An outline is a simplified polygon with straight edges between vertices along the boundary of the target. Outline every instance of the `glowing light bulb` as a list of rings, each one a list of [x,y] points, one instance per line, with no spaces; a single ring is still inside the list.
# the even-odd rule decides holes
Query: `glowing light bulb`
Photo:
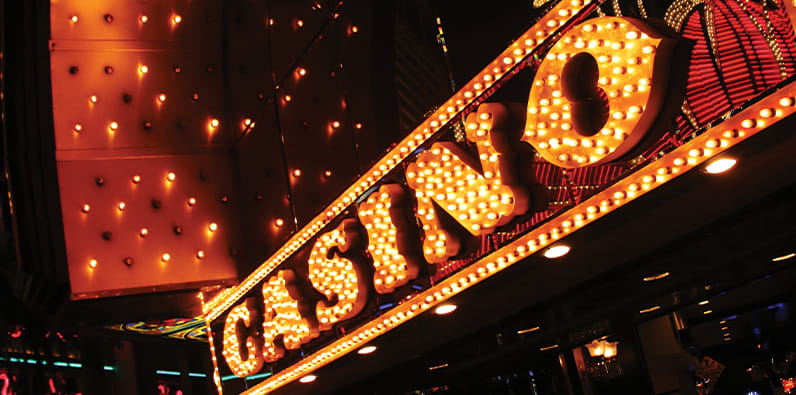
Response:
[[[162,103],[166,101],[166,95],[162,93],[157,96],[157,100]]]
[[[119,125],[118,122],[117,122],[114,121],[109,124],[109,128],[111,131],[115,131],[118,130]]]
[[[570,247],[566,245],[556,245],[546,250],[543,255],[549,259],[553,259],[561,257],[569,253]]]
[[[288,94],[284,95],[284,101],[286,102],[290,102],[292,100],[292,96]]]
[[[304,376],[299,379],[299,382],[304,383],[309,383],[314,382],[317,378],[317,376],[310,374],[305,376]]]
[[[434,310],[435,314],[442,315],[449,314],[456,310],[457,306],[453,304],[444,304],[439,306]]]
[[[181,15],[178,14],[173,16],[172,21],[174,24],[178,24],[182,22],[183,19]]]
[[[212,128],[218,128],[220,124],[220,122],[218,119],[214,118],[212,118],[209,123]]]
[[[79,19],[77,15],[73,15],[70,17],[70,21],[73,23],[79,22],[78,21]]]
[[[89,97],[89,101],[92,103],[96,103],[98,101],[98,97],[96,95],[92,95]]]
[[[82,212],[84,213],[88,213],[90,210],[90,205],[88,204],[84,204],[81,209]]]
[[[122,202],[118,203],[117,207],[119,211],[124,211],[126,208],[126,204],[125,202]]]
[[[196,203],[197,202],[196,198],[192,197],[189,197],[187,201],[187,205],[191,207],[193,207]]]
[[[137,184],[141,182],[141,176],[139,175],[134,175],[132,178],[132,180],[133,184]]]
[[[738,160],[731,158],[720,158],[711,162],[705,167],[705,171],[710,174],[717,174],[725,172],[729,170],[735,166]]]
[[[332,127],[335,128],[335,129],[340,127],[340,122],[338,121],[333,121],[331,124]]]
[[[91,259],[89,262],[89,267],[93,269],[97,267],[98,263],[99,262],[95,259]]]
[[[277,218],[275,221],[275,225],[279,227],[280,227],[284,224],[284,220],[280,218]]]
[[[139,17],[139,21],[142,23],[147,23],[149,19],[147,15],[142,15]]]
[[[296,26],[299,28],[303,27],[304,23],[303,20],[299,19],[296,22]]]
[[[196,254],[196,258],[199,259],[203,259],[205,256],[205,252],[202,250],[198,250]]]
[[[173,172],[169,172],[166,177],[167,181],[172,182],[176,179],[176,174]]]
[[[79,133],[82,129],[83,128],[81,124],[77,123],[78,124],[75,124],[73,128],[74,132]]]
[[[143,65],[139,66],[139,71],[141,74],[145,74],[148,73],[149,69],[147,65]]]
[[[211,222],[208,227],[208,229],[212,232],[216,231],[218,229],[218,225],[214,222]]]
[[[171,257],[172,256],[168,253],[163,253],[161,256],[161,260],[164,262],[166,262],[170,261]]]
[[[353,33],[357,33],[358,31],[358,27],[354,25],[354,26],[351,27],[351,32]]]
[[[293,171],[293,175],[296,177],[300,177],[302,173],[300,169],[296,169]]]
[[[147,230],[149,229],[144,227],[139,230],[139,236],[143,238],[144,237],[148,236],[149,231]]]
[[[377,348],[378,347],[374,346],[370,345],[371,346],[366,346],[361,348],[356,352],[361,355],[366,355],[374,352]]]
[[[297,74],[300,76],[305,76],[307,72],[305,68],[301,68],[301,67],[297,69]]]

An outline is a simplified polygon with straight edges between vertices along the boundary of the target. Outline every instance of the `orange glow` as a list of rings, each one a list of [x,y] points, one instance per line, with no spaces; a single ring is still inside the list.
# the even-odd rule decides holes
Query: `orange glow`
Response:
[[[183,20],[182,16],[178,14],[176,15],[174,15],[172,19],[173,24],[178,24],[182,22]]]
[[[70,18],[70,22],[73,23],[77,23],[79,19],[77,15],[72,15]]]
[[[336,129],[340,127],[340,122],[338,121],[334,121],[331,123],[331,127]]]
[[[298,296],[295,273],[291,270],[280,270],[263,284],[262,295],[265,309],[264,313],[263,330],[264,345],[262,354],[266,362],[273,362],[283,358],[285,349],[296,349],[318,336],[317,323],[303,318],[299,311],[299,302],[292,295]],[[277,336],[282,336],[282,343],[276,341]]]
[[[143,23],[147,23],[149,19],[147,15],[141,15],[139,18],[139,22]]]
[[[168,253],[163,253],[161,256],[161,260],[162,262],[166,262],[170,261],[171,257],[172,256]]]
[[[292,96],[288,94],[285,94],[284,97],[283,96],[285,102],[290,102],[292,100]]]
[[[109,131],[114,131],[118,130],[119,126],[120,125],[116,122],[114,121],[110,123],[108,127],[109,129]]]
[[[140,65],[139,68],[139,72],[140,74],[144,74],[148,73],[149,69],[147,65]]]
[[[299,28],[303,27],[304,23],[303,20],[299,19],[296,22],[296,26]]]
[[[279,250],[263,261],[261,265],[238,285],[208,300],[205,306],[206,318],[211,321],[218,317],[284,262],[289,257],[315,236],[330,220],[347,209],[352,202],[379,182],[383,176],[403,163],[414,151],[446,126],[453,119],[476,100],[481,100],[487,89],[496,81],[507,78],[512,74],[504,75],[503,73],[526,64],[527,60],[538,46],[550,37],[573,16],[589,5],[583,0],[573,0],[554,4],[550,11],[524,33],[495,60],[462,87],[430,116],[409,133],[378,161],[315,217],[290,237]],[[301,364],[298,370],[292,369],[284,374],[276,374],[250,393],[264,393],[296,378],[299,371],[305,374],[313,370],[302,370],[313,364]],[[510,65],[505,62],[506,57],[512,58],[515,62]],[[440,122],[440,115],[447,115],[447,119]],[[489,82],[485,79],[488,74]]]
[[[300,177],[302,175],[302,171],[299,169],[294,169],[293,172],[292,171],[294,177]]]
[[[98,261],[95,259],[91,259],[88,264],[91,269],[93,269],[97,267],[98,265]]]
[[[326,177],[330,177],[332,175],[332,171],[331,170],[328,170],[324,171],[324,176]]]
[[[251,314],[246,302],[233,308],[228,315],[224,323],[223,351],[222,353],[231,371],[236,375],[240,377],[244,377],[255,373],[261,369],[264,363],[264,359],[262,355],[262,338],[256,335],[256,330],[253,326]],[[241,340],[245,340],[245,354],[241,348]],[[243,324],[241,329],[239,323]],[[240,334],[243,339],[239,338]]]
[[[75,133],[78,133],[83,130],[81,129],[83,128],[81,124],[78,123],[74,125],[73,129]]]
[[[299,67],[297,70],[297,74],[300,76],[305,76],[307,72],[305,68]]]
[[[218,224],[214,222],[211,222],[208,226],[208,230],[212,232],[215,232],[218,228]]]
[[[131,180],[133,184],[137,184],[141,182],[141,176],[139,175],[134,175]]]
[[[411,280],[417,277],[421,261],[419,247],[415,248],[411,243],[410,237],[417,237],[417,233],[406,228],[413,226],[410,221],[409,212],[411,205],[403,188],[397,184],[386,184],[381,186],[379,190],[370,195],[367,200],[359,205],[358,210],[359,219],[366,229],[369,241],[367,247],[373,259],[374,275],[374,287],[376,291],[383,294],[392,292],[397,288],[405,285]],[[403,242],[398,242],[399,236],[403,236]]]
[[[168,174],[167,172],[166,179],[167,181],[171,182],[175,181],[176,177],[176,174],[173,172],[169,172]]]
[[[198,250],[196,254],[196,258],[199,259],[203,259],[205,256],[205,252],[202,250]]]
[[[149,232],[147,228],[141,228],[139,232],[139,236],[142,237],[142,238],[147,236]]]
[[[361,123],[357,123],[354,125],[355,129],[362,129],[363,125]]]
[[[351,28],[351,32],[353,33],[357,33],[359,30],[357,26],[352,26]]]
[[[126,203],[125,202],[122,202],[118,203],[117,207],[119,211],[124,211],[126,207]]]
[[[162,93],[157,96],[157,100],[162,103],[166,101],[166,95]]]
[[[189,197],[187,201],[187,205],[190,207],[191,207],[195,206],[197,202],[196,198],[193,197]]]
[[[277,218],[275,221],[275,225],[278,227],[281,227],[284,223],[284,222],[281,218]]]
[[[84,213],[88,213],[90,210],[90,205],[88,204],[84,204],[81,209],[82,212]]]
[[[544,59],[535,77],[528,102],[528,113],[523,140],[533,145],[546,161],[563,168],[574,168],[605,163],[616,160],[632,149],[650,129],[658,114],[668,79],[665,70],[653,70],[653,66],[668,65],[671,59],[655,59],[660,56],[669,56],[671,51],[665,49],[674,44],[674,40],[662,38],[649,26],[641,20],[619,17],[601,17],[599,21],[588,20],[574,27],[559,40]],[[607,96],[607,102],[602,103],[601,91]]]
[[[507,106],[497,103],[487,103],[479,106],[477,113],[470,114],[466,121],[467,139],[476,144],[483,174],[476,170],[472,165],[467,163],[468,155],[454,143],[442,142],[433,144],[430,149],[421,153],[415,162],[408,164],[406,175],[407,183],[415,192],[418,204],[417,213],[422,223],[426,237],[423,248],[425,258],[431,263],[442,262],[457,254],[460,247],[459,237],[447,230],[440,221],[435,203],[474,236],[489,234],[498,226],[504,225],[528,209],[528,194],[518,183],[516,175],[509,164],[513,162],[513,153],[507,142],[507,132],[504,125],[511,123],[511,112]]]
[[[219,127],[220,123],[219,119],[213,118],[209,121],[209,126],[214,129]]]
[[[90,103],[92,103],[92,104],[97,102],[98,101],[98,97],[95,95],[91,95],[89,98]]]
[[[318,317],[320,330],[329,330],[337,322],[353,317],[361,311],[367,301],[368,291],[365,281],[360,281],[364,274],[360,267],[361,262],[355,263],[350,259],[343,256],[349,249],[361,247],[362,238],[358,229],[360,225],[353,219],[346,219],[334,230],[320,236],[313,247],[308,260],[309,272],[309,279],[315,289],[322,293],[326,299],[318,302],[315,309]]]

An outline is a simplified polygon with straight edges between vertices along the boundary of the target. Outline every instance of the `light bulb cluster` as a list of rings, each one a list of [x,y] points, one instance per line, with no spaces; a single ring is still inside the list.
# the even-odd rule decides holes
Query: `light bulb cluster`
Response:
[[[657,116],[660,101],[654,95],[660,96],[664,89],[656,88],[657,81],[653,81],[653,65],[667,64],[668,59],[655,59],[670,52],[658,50],[669,44],[672,40],[649,37],[654,32],[641,20],[617,17],[602,17],[597,21],[587,20],[568,31],[548,53],[539,68],[529,96],[527,120],[523,140],[533,145],[546,161],[563,168],[573,168],[609,162],[623,156],[639,142]],[[572,66],[584,60],[582,54],[588,54],[596,63],[596,70],[590,70],[591,66]],[[602,119],[601,101],[606,99],[607,119]],[[584,81],[592,71],[597,72],[593,80]],[[583,121],[584,117],[593,121]]]
[[[413,296],[397,306],[303,359],[292,366],[279,372],[244,393],[251,394],[264,394],[301,377],[357,349],[404,322],[533,254],[544,249],[582,227],[594,222],[628,203],[709,160],[714,156],[760,132],[775,122],[796,112],[796,83],[791,83],[777,92],[754,104],[655,161],[643,167],[602,191],[538,227],[520,236],[430,288]],[[229,297],[231,291],[219,296]]]
[[[171,25],[175,25],[179,24],[183,22],[183,17],[178,14],[172,14],[167,22]],[[143,14],[137,16],[136,21],[142,25],[149,23],[151,21],[149,15]],[[81,20],[78,14],[73,14],[69,16],[68,21],[72,24],[76,24]],[[106,14],[102,16],[104,21],[109,24],[115,22],[115,17],[111,14]]]
[[[515,70],[527,66],[526,59],[544,42],[581,10],[587,7],[589,2],[582,0],[560,1],[544,16],[484,69],[479,73],[410,133],[348,188],[321,213],[310,221],[290,238],[279,250],[266,260],[237,286],[229,291],[215,296],[205,304],[204,309],[210,322],[220,316],[238,300],[263,280],[293,253],[297,251],[339,214],[403,161],[411,156],[414,151],[440,131],[452,120],[456,119],[491,90],[497,83],[509,78]]]
[[[265,361],[270,362],[276,361],[282,358],[286,349],[296,349],[318,336],[317,324],[303,318],[299,311],[299,301],[291,297],[289,287],[294,286],[291,282],[296,280],[295,273],[289,270],[280,270],[263,285],[262,293],[265,308],[263,326],[263,336],[264,340],[263,353]],[[280,345],[276,340],[279,336],[283,337]],[[229,358],[226,363],[230,364]]]
[[[383,294],[391,292],[416,278],[422,261],[414,245],[418,241],[411,236],[418,234],[412,228],[414,227],[409,218],[409,213],[412,209],[403,187],[397,184],[385,184],[380,187],[378,191],[372,194],[358,207],[358,216],[365,228],[368,236],[368,250],[372,258],[374,270],[373,284],[376,291]]]
[[[359,224],[353,219],[344,220],[337,228],[320,236],[313,247],[308,260],[309,274],[309,279],[315,289],[323,294],[326,300],[319,301],[316,306],[316,312],[320,330],[329,330],[337,322],[353,317],[361,311],[367,301],[368,293],[366,282],[361,280],[364,276],[361,267],[362,262],[353,262],[351,258],[342,256],[354,246],[361,245],[362,236],[358,230]]]
[[[223,355],[226,360],[228,365],[233,373],[238,376],[243,377],[256,373],[260,370],[265,362],[262,353],[262,338],[256,335],[257,330],[253,327],[251,314],[246,302],[233,308],[229,313],[225,321],[223,333]],[[239,337],[239,322],[243,323],[244,332]],[[243,360],[241,346],[246,348],[246,354],[247,358]]]

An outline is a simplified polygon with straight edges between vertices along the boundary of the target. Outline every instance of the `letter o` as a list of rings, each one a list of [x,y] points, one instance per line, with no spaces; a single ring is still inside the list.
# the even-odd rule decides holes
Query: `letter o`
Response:
[[[641,20],[621,17],[603,17],[585,21],[569,30],[551,49],[539,67],[529,95],[527,119],[522,140],[532,145],[546,161],[561,167],[574,168],[600,164],[616,160],[627,153],[638,144],[653,125],[661,109],[668,81],[665,66],[672,54],[675,40],[663,37]]]

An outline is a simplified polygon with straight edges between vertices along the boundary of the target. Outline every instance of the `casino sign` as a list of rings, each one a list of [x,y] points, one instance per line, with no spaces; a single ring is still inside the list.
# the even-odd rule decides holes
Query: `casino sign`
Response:
[[[219,393],[222,389],[222,371],[246,378],[278,365],[281,369],[245,393],[264,394],[315,371],[528,257],[553,247],[567,236],[708,161],[796,111],[796,85],[791,81],[796,69],[794,59],[793,4],[780,4],[770,9],[748,1],[743,21],[756,30],[763,16],[770,31],[760,31],[757,44],[770,51],[751,62],[722,59],[717,44],[725,30],[712,12],[693,12],[693,6],[732,8],[733,2],[674,2],[666,14],[666,25],[646,19],[604,15],[599,2],[566,0],[550,5],[543,16],[468,83],[459,90],[238,285],[202,299]],[[582,175],[590,169],[605,169],[600,188],[585,192],[571,203],[551,211],[546,203],[549,197],[540,191],[542,168],[561,174]],[[526,104],[486,102],[500,86],[527,67],[535,73]],[[394,295],[395,304],[377,315],[364,308],[377,297]],[[733,88],[732,80],[761,80],[758,90]],[[451,138],[456,125],[464,125],[464,142]],[[617,172],[618,160],[630,164]]]

